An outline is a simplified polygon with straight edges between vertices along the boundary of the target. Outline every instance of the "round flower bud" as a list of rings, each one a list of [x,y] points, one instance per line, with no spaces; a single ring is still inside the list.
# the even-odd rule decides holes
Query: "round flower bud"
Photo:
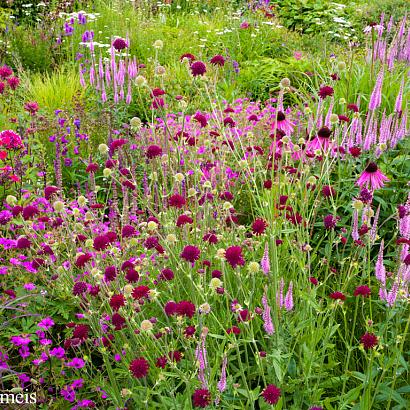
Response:
[[[310,176],[307,181],[308,184],[310,185],[314,185],[316,183],[316,179],[315,176]]]
[[[204,188],[208,188],[211,189],[212,187],[212,186],[211,182],[207,180],[203,185]]]
[[[158,227],[158,224],[154,221],[149,221],[147,224],[147,229],[150,231],[156,231]]]
[[[168,234],[166,238],[166,242],[171,243],[171,244],[176,242],[177,239],[175,234]]]
[[[299,138],[298,140],[298,144],[302,145],[306,143],[304,142],[306,142],[304,138]]]
[[[98,149],[101,155],[104,155],[108,153],[109,151],[109,147],[105,144],[100,144],[98,147]]]
[[[80,215],[81,214],[79,209],[77,208],[75,208],[71,211],[73,212],[73,216],[75,217],[79,217]]]
[[[234,207],[232,205],[230,202],[226,201],[225,203],[224,201],[223,208],[225,210],[229,210]]]
[[[337,65],[338,70],[340,71],[344,71],[346,68],[346,63],[343,61],[339,61]]]
[[[94,214],[93,216],[92,212],[87,212],[85,215],[85,219],[86,221],[90,221],[94,219]]]
[[[158,50],[163,48],[163,44],[164,45],[162,40],[157,40],[153,43],[153,47],[156,49],[158,49]]]
[[[11,195],[7,195],[6,200],[7,204],[13,206],[17,202],[17,198],[15,196]]]
[[[215,277],[216,278],[212,278],[210,282],[209,287],[215,290],[220,287],[221,287],[223,283],[220,279]]]
[[[309,107],[307,107],[304,109],[304,113],[307,114],[311,114],[312,112],[311,108]]]
[[[339,118],[337,114],[333,113],[330,116],[330,122],[333,124],[337,123],[339,120]]]
[[[90,248],[93,247],[93,239],[87,239],[85,242],[85,246],[86,248]]]
[[[63,211],[65,206],[63,202],[61,201],[56,201],[53,203],[53,207],[56,212],[61,212]]]
[[[247,269],[248,267],[248,271],[253,274],[258,272],[260,269],[260,264],[257,262],[253,261],[249,263]]]
[[[104,168],[103,173],[104,177],[107,178],[111,176],[112,172],[113,171],[109,168]]]
[[[166,70],[165,67],[161,66],[157,66],[155,69],[155,74],[159,76],[162,76],[166,74]]]
[[[142,87],[142,86],[146,85],[147,81],[144,76],[140,75],[138,75],[135,79],[135,83],[138,87]]]
[[[178,173],[174,175],[175,180],[178,182],[182,182],[185,178],[185,177],[182,173]]]
[[[339,100],[339,104],[343,105],[346,104],[346,100],[344,98],[340,98]]]
[[[289,78],[283,78],[280,82],[280,86],[283,88],[287,88],[290,87],[291,83]]]
[[[82,195],[78,197],[77,202],[79,206],[84,207],[88,201],[88,199],[84,196]]]
[[[140,327],[142,331],[148,332],[152,330],[153,328],[153,324],[148,320],[143,320]]]
[[[199,309],[200,313],[207,314],[209,314],[211,310],[211,306],[207,303],[205,303],[201,305],[200,304]]]
[[[128,284],[124,286],[124,295],[128,297],[129,296],[132,294],[134,288],[133,285],[129,284]]]
[[[140,118],[138,117],[133,117],[130,121],[130,125],[132,129],[136,131],[140,130],[142,126],[142,122]]]
[[[189,188],[188,191],[188,197],[191,197],[196,195],[197,193],[197,191],[193,188]]]

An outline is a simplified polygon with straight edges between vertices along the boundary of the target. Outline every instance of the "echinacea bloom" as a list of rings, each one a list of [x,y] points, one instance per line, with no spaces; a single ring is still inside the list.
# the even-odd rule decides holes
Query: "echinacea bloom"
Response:
[[[381,188],[384,186],[384,182],[388,182],[389,180],[379,169],[376,163],[370,162],[357,180],[356,184],[361,187],[365,186],[373,191]]]
[[[144,358],[140,357],[135,359],[130,363],[129,369],[132,374],[134,378],[140,379],[146,377],[148,373],[149,369],[149,365],[148,361]]]
[[[267,403],[271,405],[275,405],[279,400],[281,395],[281,390],[277,386],[273,384],[269,384],[263,391],[261,395]]]
[[[360,339],[361,343],[366,351],[374,348],[378,343],[378,338],[375,334],[366,332]]]
[[[286,115],[282,111],[278,111],[277,113],[275,126],[278,130],[283,131],[285,135],[291,135],[294,129],[294,124],[290,121],[287,119]]]
[[[325,127],[320,128],[317,133],[317,136],[311,140],[308,144],[308,149],[312,151],[319,150],[328,151],[330,147],[331,143],[330,138],[332,132],[327,126],[323,126]]]
[[[205,389],[199,389],[195,390],[192,396],[192,403],[194,407],[198,407],[203,408],[207,407],[211,402],[211,394],[209,390]]]

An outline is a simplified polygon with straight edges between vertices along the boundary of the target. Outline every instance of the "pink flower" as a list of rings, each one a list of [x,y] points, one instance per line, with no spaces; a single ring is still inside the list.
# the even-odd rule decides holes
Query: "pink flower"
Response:
[[[361,187],[365,186],[373,190],[382,188],[384,186],[384,182],[388,182],[389,180],[378,168],[377,164],[371,161],[367,166],[358,179],[356,183],[358,185]]]

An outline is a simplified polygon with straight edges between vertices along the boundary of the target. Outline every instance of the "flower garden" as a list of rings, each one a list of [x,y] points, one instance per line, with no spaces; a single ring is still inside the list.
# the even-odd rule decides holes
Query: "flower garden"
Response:
[[[408,115],[410,90],[410,25],[404,1],[375,2],[371,11],[364,2],[286,1],[101,1],[71,1],[63,2],[36,2],[6,1],[0,12],[0,409],[162,409],[405,410],[410,408],[410,151]]]

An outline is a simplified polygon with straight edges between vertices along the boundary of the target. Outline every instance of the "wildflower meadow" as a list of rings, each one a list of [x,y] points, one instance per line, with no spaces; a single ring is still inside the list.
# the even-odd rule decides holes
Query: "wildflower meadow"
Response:
[[[410,24],[407,0],[382,1],[270,0],[101,0],[33,1],[0,1],[0,409],[142,410],[147,409],[410,410],[410,135],[408,122],[410,87]]]

